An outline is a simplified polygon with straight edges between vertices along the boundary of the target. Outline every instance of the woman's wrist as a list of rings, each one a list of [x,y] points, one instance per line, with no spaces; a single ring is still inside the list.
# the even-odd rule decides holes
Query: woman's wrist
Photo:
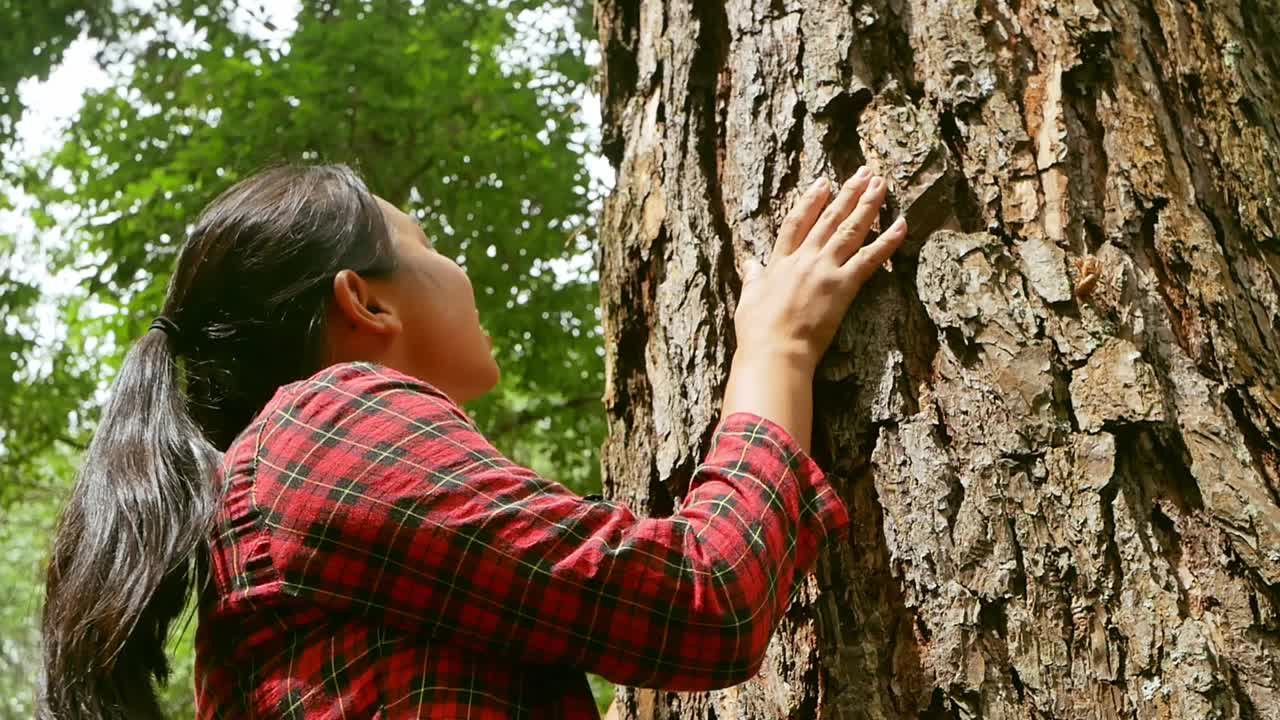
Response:
[[[814,355],[811,349],[797,342],[787,343],[755,344],[748,347],[740,347],[734,352],[733,362],[751,366],[766,366],[778,371],[798,374],[811,381],[821,358]]]

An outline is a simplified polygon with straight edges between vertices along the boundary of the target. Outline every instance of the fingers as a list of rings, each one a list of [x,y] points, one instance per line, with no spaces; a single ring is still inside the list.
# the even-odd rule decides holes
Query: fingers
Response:
[[[784,220],[774,247],[772,258],[788,255],[796,249],[808,234],[819,213],[826,204],[830,194],[829,184],[825,178],[819,178],[806,191],[794,205]]]
[[[805,241],[817,248],[824,246],[832,234],[856,206],[872,177],[868,167],[863,166],[843,184],[838,195],[822,214],[809,232]]]
[[[831,238],[824,247],[824,251],[831,253],[836,264],[842,265],[860,248],[884,201],[887,189],[885,181],[878,176],[868,181],[866,191],[861,194],[856,205],[835,231]]]
[[[850,280],[854,288],[861,288],[874,272],[881,267],[902,244],[907,234],[907,226],[904,218],[900,217],[873,242],[862,247],[853,256],[841,269],[850,274]]]

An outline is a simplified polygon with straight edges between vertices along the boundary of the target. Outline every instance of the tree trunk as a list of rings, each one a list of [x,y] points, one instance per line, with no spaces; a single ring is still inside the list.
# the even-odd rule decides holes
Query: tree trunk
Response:
[[[602,40],[605,147],[620,174],[603,219],[602,279],[610,433],[603,462],[609,496],[657,516],[675,508],[715,426],[733,344],[732,319],[743,258],[767,256],[782,216],[811,177],[843,179],[864,162],[891,180],[885,219],[904,212],[912,229],[905,251],[858,297],[818,375],[815,456],[835,479],[855,517],[849,543],[830,547],[796,593],[758,678],[729,690],[698,695],[624,689],[618,697],[628,718],[1280,718],[1280,46],[1280,8],[1269,0],[603,0],[595,13]]]

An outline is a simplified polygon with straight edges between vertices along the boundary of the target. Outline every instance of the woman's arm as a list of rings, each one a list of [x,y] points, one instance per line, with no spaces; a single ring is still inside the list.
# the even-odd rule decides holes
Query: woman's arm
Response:
[[[638,518],[624,506],[587,500],[508,461],[485,440],[447,396],[405,375],[371,366],[346,365],[300,389],[295,402],[283,404],[265,426],[252,490],[267,528],[270,563],[286,595],[409,632],[530,663],[573,665],[627,685],[693,690],[730,686],[754,675],[798,576],[813,562],[822,539],[847,525],[847,513],[822,473],[781,427],[754,414],[736,413],[722,420],[705,461],[695,472],[682,510],[671,518]],[[251,564],[253,549],[264,544],[251,536],[242,555]]]
[[[884,197],[884,184],[860,172],[828,206],[826,183],[815,184],[786,219],[767,270],[747,272],[735,317],[738,343],[719,425],[707,458],[694,474],[682,510],[671,518],[636,518],[625,506],[587,501],[500,456],[443,393],[401,374],[347,365],[328,381],[315,381],[268,424],[253,484],[270,532],[270,560],[287,593],[410,631],[531,662],[572,664],[623,684],[691,690],[728,686],[754,675],[797,577],[812,563],[822,539],[847,525],[847,512],[807,452],[812,429],[812,372],[858,288],[901,242],[906,230],[900,221],[865,248],[861,243]]]

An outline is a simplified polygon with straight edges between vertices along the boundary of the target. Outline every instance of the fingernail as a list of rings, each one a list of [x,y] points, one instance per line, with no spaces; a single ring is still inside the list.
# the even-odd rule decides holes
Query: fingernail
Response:
[[[905,227],[905,220],[903,216],[899,216],[895,221],[889,228],[888,232],[893,232],[895,233],[903,231]]]
[[[883,179],[877,176],[871,180],[869,186],[869,190],[875,191],[879,189],[884,183]]]
[[[809,188],[808,192],[812,193],[816,192],[825,186],[826,182],[827,182],[825,178],[817,178],[814,182]]]
[[[870,172],[867,166],[863,165],[855,172],[854,178],[860,179],[866,177]]]

